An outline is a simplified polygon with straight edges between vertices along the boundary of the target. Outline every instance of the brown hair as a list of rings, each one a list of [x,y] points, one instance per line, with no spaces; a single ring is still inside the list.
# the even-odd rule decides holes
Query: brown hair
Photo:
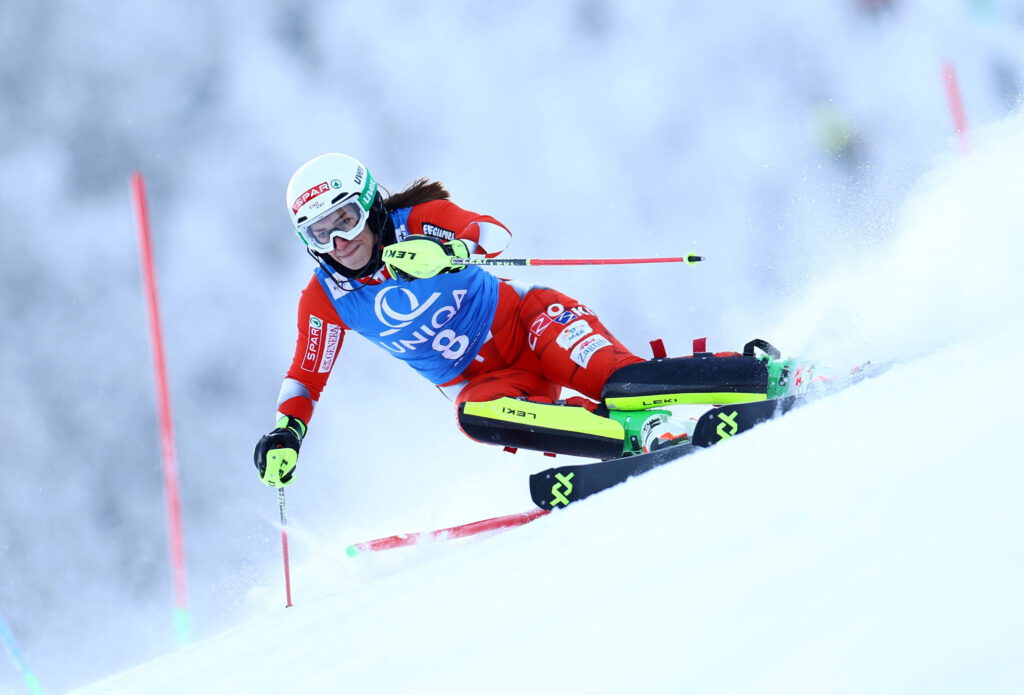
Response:
[[[450,197],[449,193],[440,182],[429,180],[425,178],[419,178],[404,190],[398,193],[389,195],[384,201],[385,208],[390,211],[408,207],[436,200],[446,200]]]

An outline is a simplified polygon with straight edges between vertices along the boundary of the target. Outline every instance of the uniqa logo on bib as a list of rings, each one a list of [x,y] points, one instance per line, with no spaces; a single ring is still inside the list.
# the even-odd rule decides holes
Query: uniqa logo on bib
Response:
[[[374,309],[377,319],[390,329],[380,333],[381,337],[390,335],[407,326],[428,310],[435,301],[441,296],[440,292],[433,292],[428,299],[421,304],[419,299],[413,292],[406,288],[394,286],[387,286],[375,296]],[[387,295],[394,290],[404,293],[404,297],[395,302],[403,309],[397,309],[389,303]]]
[[[463,289],[452,291],[452,304],[444,303],[435,308],[442,293],[434,292],[423,302],[408,288],[391,285],[383,288],[375,297],[374,309],[377,319],[388,328],[379,334],[381,338],[394,335],[397,339],[389,342],[379,341],[380,345],[395,353],[403,353],[416,350],[419,345],[427,345],[446,359],[453,360],[462,357],[469,345],[469,338],[449,329],[440,329],[455,316],[467,292]],[[419,324],[414,330],[408,328],[415,323]],[[402,294],[396,295],[391,293],[396,290]],[[433,313],[428,315],[433,308]]]

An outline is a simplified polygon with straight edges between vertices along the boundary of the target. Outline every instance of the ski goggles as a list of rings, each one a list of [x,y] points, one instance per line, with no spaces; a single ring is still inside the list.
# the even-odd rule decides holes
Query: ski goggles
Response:
[[[347,241],[355,238],[364,230],[370,213],[360,203],[360,195],[356,193],[342,200],[323,214],[307,223],[297,227],[297,232],[307,246],[318,252],[328,253],[334,249],[334,237],[339,237]]]

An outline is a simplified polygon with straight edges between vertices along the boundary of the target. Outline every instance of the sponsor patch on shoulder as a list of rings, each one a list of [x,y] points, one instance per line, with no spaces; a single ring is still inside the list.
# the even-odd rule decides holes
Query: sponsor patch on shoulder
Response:
[[[564,328],[561,332],[556,340],[557,344],[562,348],[568,350],[578,341],[585,336],[593,332],[592,326],[585,320],[577,320]]]
[[[455,236],[455,232],[427,223],[423,223],[422,228],[423,234],[448,241],[454,240]]]
[[[612,344],[608,339],[601,335],[593,335],[578,343],[573,349],[570,354],[571,360],[585,369],[588,365],[589,361],[594,353],[602,348]]]

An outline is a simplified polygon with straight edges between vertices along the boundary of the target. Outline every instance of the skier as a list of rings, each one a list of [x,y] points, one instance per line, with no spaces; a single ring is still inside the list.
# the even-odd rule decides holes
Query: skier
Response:
[[[673,418],[670,411],[651,407],[687,403],[734,403],[764,399],[785,391],[789,364],[751,352],[646,360],[632,353],[606,328],[591,309],[556,289],[499,279],[479,266],[452,266],[451,258],[496,257],[507,247],[512,235],[497,219],[455,206],[441,183],[420,179],[402,192],[384,197],[366,166],[344,154],[324,154],[299,167],[287,186],[287,201],[293,227],[317,266],[299,301],[297,346],[278,399],[276,427],[258,441],[253,455],[261,481],[273,487],[292,483],[301,442],[347,331],[359,333],[416,370],[455,403],[458,425],[473,440],[504,446],[607,459],[688,443],[693,421]],[[583,394],[560,401],[563,387]]]

